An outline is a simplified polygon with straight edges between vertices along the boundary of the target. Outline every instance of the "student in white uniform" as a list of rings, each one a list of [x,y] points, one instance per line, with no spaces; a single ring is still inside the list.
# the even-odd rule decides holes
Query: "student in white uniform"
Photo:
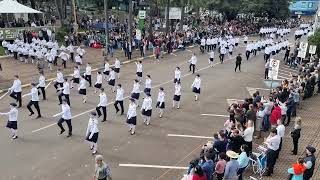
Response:
[[[92,69],[90,65],[90,63],[87,63],[87,64],[85,72],[85,81],[86,79],[89,83],[89,87],[92,87],[92,80],[91,75],[92,71],[91,73]]]
[[[96,82],[94,86],[96,89],[95,88],[95,93],[97,93],[97,92],[102,86],[102,79],[103,79],[101,71],[98,71],[97,73]]]
[[[65,68],[66,68],[66,64],[67,60],[71,59],[70,58],[68,54],[63,51],[62,50],[58,57],[61,58],[62,62],[62,64],[64,67]]]
[[[65,130],[62,124],[64,122],[66,122],[68,127],[69,132],[67,136],[67,137],[71,137],[72,135],[72,127],[71,116],[72,118],[71,114],[70,107],[68,104],[66,99],[64,99],[63,102],[62,106],[61,104],[62,112],[61,112],[56,116],[61,116],[61,117],[58,122],[57,124],[60,128],[61,129],[60,134],[60,135],[64,133],[65,131]]]
[[[45,91],[46,83],[46,79],[42,70],[41,72],[40,70],[39,74],[40,74],[38,83],[37,88],[40,89],[42,94],[43,100],[46,100],[46,89]]]
[[[151,77],[152,76],[148,75],[147,74],[145,82],[145,86],[144,93],[148,93],[151,94],[152,82]]]
[[[85,53],[85,50],[80,48],[79,46],[76,51],[77,53],[80,57],[82,59]]]
[[[165,88],[161,87],[159,89],[157,101],[156,108],[159,108],[159,117],[162,118],[165,107],[165,94],[164,89]]]
[[[180,67],[176,67],[175,72],[174,83],[179,82],[180,82],[181,78],[181,74]]]
[[[63,104],[62,103],[62,97],[63,95],[68,104],[70,107],[70,98],[69,100],[70,92],[70,86],[68,80],[68,78],[65,78],[64,80],[63,87],[58,89],[59,91],[63,90],[62,91],[58,96],[59,101],[59,105]]]
[[[140,62],[136,62],[136,66],[137,68],[136,72],[137,78],[139,81],[140,82],[141,82],[143,71],[142,61],[138,61]]]
[[[200,95],[201,79],[199,74],[197,74],[192,84],[191,89],[192,87],[192,92],[194,93],[195,97],[195,101],[199,100],[198,99],[199,94]]]
[[[58,86],[63,87],[64,80],[64,76],[60,69],[58,69],[57,72],[56,76],[57,75],[54,85],[54,86],[58,93]]]
[[[79,66],[75,66],[74,68],[73,77],[71,80],[71,89],[74,87],[73,84],[78,84],[78,87],[76,88],[79,88],[80,78],[80,71],[78,67]]]
[[[20,103],[19,104],[18,108],[20,108],[22,105],[22,99],[21,92],[22,94],[21,80],[20,82],[19,77],[20,76],[16,75],[15,74],[14,79],[13,85],[7,90],[10,92],[10,97],[11,97],[16,100],[16,101]]]
[[[139,80],[135,79],[137,80],[134,80],[133,88],[131,94],[131,98],[135,99],[137,105],[139,105],[140,90],[140,87]]]
[[[86,83],[87,83],[85,78],[86,77],[82,76],[80,78],[80,84],[78,90],[79,90],[79,94],[82,95],[83,103],[86,103],[86,93],[87,95],[86,87]]]
[[[1,113],[0,111],[0,116],[3,115],[9,116],[8,117],[8,121],[6,127],[10,129],[12,134],[12,139],[17,139],[18,137],[17,133],[18,129],[17,124],[18,114],[18,110],[16,108],[16,103],[10,103],[10,111],[6,113]]]
[[[213,67],[214,58],[215,54],[213,49],[209,54],[209,63],[210,67]]]
[[[117,88],[116,97],[115,101],[114,106],[116,110],[116,115],[119,111],[118,104],[120,104],[121,111],[121,115],[125,114],[124,113],[123,101],[124,99],[124,91],[120,83],[119,85],[118,83]]]
[[[97,149],[98,145],[97,143],[99,135],[98,122],[96,115],[97,116],[96,112],[91,112],[86,132],[86,141],[88,141],[90,145],[90,149],[94,151],[92,153],[93,155],[97,153]]]
[[[118,79],[120,79],[120,73],[121,63],[119,59],[117,58],[116,58],[114,66],[114,70],[117,75]]]
[[[189,61],[190,65],[189,66],[189,72],[191,72],[192,71],[194,75],[195,71],[195,70],[197,62],[197,58],[195,53],[194,52],[190,60]]]
[[[43,117],[41,115],[39,104],[39,101],[38,90],[35,83],[31,83],[32,88],[30,93],[29,93],[24,96],[31,96],[31,100],[29,102],[27,106],[28,111],[29,109],[30,115],[28,116],[32,116],[34,113],[34,112],[31,107],[33,104],[36,110],[37,110],[38,116],[37,115],[36,119]]]
[[[112,92],[115,92],[115,75],[114,68],[111,68],[110,73],[110,75],[108,81],[108,85],[112,86],[111,87]]]
[[[70,54],[70,58],[73,63],[74,61],[74,48],[72,44],[71,44],[67,47],[67,51],[68,50]]]
[[[104,69],[103,74],[105,75],[104,78],[105,79],[109,76],[110,72],[110,66],[107,59],[106,61],[105,59],[104,64]]]
[[[135,133],[137,117],[136,118],[137,114],[136,110],[137,106],[134,99],[132,98],[130,98],[130,101],[127,114],[127,121],[126,121],[129,127],[129,132],[131,132],[131,135],[134,135]]]
[[[148,126],[149,124],[150,126],[150,121],[152,114],[152,100],[151,95],[150,93],[146,93],[146,97],[145,97],[143,102],[142,104],[141,111],[143,116],[144,124]]]
[[[108,101],[106,93],[104,92],[104,88],[100,88],[99,100],[99,104],[97,105],[96,110],[99,118],[102,115],[101,110],[102,109],[103,114],[103,118],[102,122],[105,122],[107,118],[107,103]]]
[[[179,109],[180,107],[181,90],[181,86],[180,82],[177,82],[175,85],[175,89],[173,101],[173,108],[175,108]]]
[[[75,57],[75,61],[78,66],[82,65],[82,57],[81,59],[80,55],[76,55]]]

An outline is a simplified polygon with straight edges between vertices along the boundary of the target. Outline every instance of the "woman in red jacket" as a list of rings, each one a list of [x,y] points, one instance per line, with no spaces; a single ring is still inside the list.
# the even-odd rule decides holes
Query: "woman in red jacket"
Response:
[[[274,105],[274,108],[272,112],[271,113],[270,121],[271,127],[271,128],[275,128],[277,125],[277,120],[281,118],[282,117],[281,113],[281,109],[276,102]]]
[[[194,174],[192,176],[192,180],[207,180],[206,176],[203,171],[201,167],[202,166],[197,165],[194,170]]]

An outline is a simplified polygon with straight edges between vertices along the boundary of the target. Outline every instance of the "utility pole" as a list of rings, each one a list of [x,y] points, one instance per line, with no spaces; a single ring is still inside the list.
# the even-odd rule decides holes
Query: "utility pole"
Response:
[[[105,55],[106,57],[108,52],[109,38],[109,31],[108,22],[109,18],[108,13],[108,0],[104,0],[104,5],[105,21],[105,42],[106,40],[105,45]]]
[[[77,36],[78,33],[78,27],[77,20],[76,9],[76,5],[75,0],[72,0],[73,9],[74,23],[74,31]]]
[[[132,0],[129,0],[129,12],[128,25],[128,29],[129,43],[133,42],[132,41],[132,15],[133,7]]]
[[[170,0],[167,0],[166,6],[167,4],[166,9],[166,34],[170,33],[169,32],[169,28],[170,24],[169,16],[170,4]]]

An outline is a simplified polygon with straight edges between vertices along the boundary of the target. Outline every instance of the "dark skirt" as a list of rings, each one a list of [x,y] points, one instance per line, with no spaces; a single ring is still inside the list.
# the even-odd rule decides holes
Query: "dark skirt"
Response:
[[[102,86],[102,84],[95,84],[94,87],[98,89],[100,89]]]
[[[174,81],[174,83],[180,82],[180,79],[175,78]]]
[[[174,96],[173,100],[176,101],[180,101],[180,99],[181,95],[174,95]]]
[[[209,58],[210,62],[213,62],[214,60],[214,58]]]
[[[138,77],[142,77],[142,72],[136,72],[136,74]]]
[[[27,59],[30,57],[28,55],[24,55],[24,58]]]
[[[121,72],[120,71],[120,68],[116,68],[113,70],[117,73]]]
[[[131,124],[136,125],[136,116],[134,117],[129,118],[131,119],[127,119],[126,123],[127,121],[127,124]]]
[[[99,134],[99,132],[94,133],[91,139],[89,139],[89,137],[91,133],[92,132],[90,132],[86,139],[88,141],[95,143],[97,143]]]
[[[198,89],[195,87],[194,86],[192,92],[197,93],[195,94],[200,94],[200,88]]]
[[[150,93],[151,91],[151,89],[149,88],[145,88],[144,91],[144,93]]]
[[[152,110],[147,110],[147,112],[144,108],[142,111],[142,115],[146,116],[151,117],[152,113]]]
[[[73,78],[73,83],[79,84],[79,78]]]
[[[17,128],[17,121],[8,121],[6,127],[12,129],[16,130]]]
[[[115,79],[110,79],[112,80],[109,80],[108,84],[111,86],[115,86]]]
[[[104,71],[103,74],[108,75],[109,75],[110,71]]]
[[[140,93],[132,93],[131,95],[131,99],[132,98],[136,100],[138,100],[140,96]]]
[[[160,107],[160,102],[157,102],[156,107],[161,109],[165,109],[165,102],[162,103]]]
[[[79,92],[79,94],[84,95],[86,95],[86,89],[80,89]]]

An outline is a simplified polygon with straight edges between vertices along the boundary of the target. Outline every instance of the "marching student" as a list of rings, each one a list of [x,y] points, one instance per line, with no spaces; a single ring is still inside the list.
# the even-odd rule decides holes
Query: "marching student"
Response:
[[[117,58],[116,58],[114,66],[114,70],[117,75],[118,79],[120,79],[120,73],[121,63],[119,59]]]
[[[59,91],[62,90],[58,96],[59,101],[59,105],[63,104],[62,103],[62,97],[63,95],[65,99],[69,106],[70,106],[70,101],[69,97],[70,93],[70,86],[68,80],[68,78],[65,78],[64,80],[63,87],[58,89]]]
[[[33,104],[36,110],[37,110],[38,116],[35,118],[37,119],[42,117],[41,114],[39,106],[39,101],[38,90],[35,83],[31,83],[32,88],[30,93],[29,93],[24,96],[31,96],[31,100],[29,102],[27,106],[28,111],[29,109],[30,115],[28,116],[32,116],[34,113],[34,112],[31,107]]]
[[[175,72],[175,74],[174,83],[179,82],[180,82],[181,76],[181,74],[180,67],[176,67]]]
[[[57,92],[59,91],[58,88],[58,86],[63,87],[64,80],[64,76],[60,69],[57,69],[57,76],[55,81],[54,86]]]
[[[85,53],[85,50],[79,47],[78,47],[76,51],[77,53],[80,57],[82,59]]]
[[[181,86],[180,82],[177,82],[175,85],[175,91],[173,101],[173,108],[175,108],[179,109],[180,107],[181,90]]]
[[[79,66],[75,66],[74,68],[73,77],[71,80],[71,90],[74,86],[73,85],[74,83],[79,85],[78,86],[77,88],[79,88],[80,78],[80,71],[78,67]]]
[[[221,65],[224,61],[225,55],[227,52],[226,48],[224,44],[222,44],[220,48],[220,59]]]
[[[209,63],[210,67],[213,67],[214,58],[215,54],[213,49],[209,54]]]
[[[148,126],[149,124],[150,126],[150,121],[152,113],[152,100],[151,95],[150,93],[146,93],[146,97],[145,97],[142,105],[141,110],[143,116],[144,122],[144,124]]]
[[[92,69],[90,65],[90,63],[87,63],[86,69],[85,72],[85,81],[86,79],[89,83],[89,87],[92,87],[91,73]]]
[[[92,153],[93,155],[97,153],[97,143],[99,135],[98,122],[96,115],[97,115],[96,112],[91,112],[86,132],[86,139],[89,143],[90,145],[90,149],[94,151]]]
[[[136,72],[137,78],[139,81],[140,82],[141,82],[143,71],[142,61],[135,62],[136,64],[137,69]]]
[[[69,57],[70,58],[68,54],[63,51],[62,50],[58,57],[61,58],[63,67],[66,68],[66,63],[68,59],[69,61]]]
[[[10,97],[11,97],[16,100],[16,101],[20,103],[19,104],[18,108],[20,108],[22,105],[22,99],[21,95],[22,91],[21,82],[18,75],[16,75],[15,74],[14,79],[13,85],[7,90],[10,92]]]
[[[101,110],[99,109],[102,109],[103,114],[103,118],[102,122],[105,122],[107,118],[107,101],[108,103],[106,93],[104,92],[104,88],[100,88],[99,100],[99,104],[97,105],[96,110],[99,118],[101,115]]]
[[[60,128],[61,129],[60,134],[60,135],[64,133],[65,131],[65,130],[62,124],[64,122],[66,122],[68,127],[69,132],[68,133],[67,137],[71,137],[72,135],[72,127],[71,116],[72,118],[71,114],[70,107],[68,104],[68,102],[65,98],[62,102],[63,102],[62,106],[61,104],[62,112],[61,112],[56,116],[60,116],[61,114],[61,117],[58,122],[57,124]]]
[[[105,79],[109,76],[110,72],[110,66],[107,59],[106,61],[105,59],[104,64],[104,69],[103,74],[105,75],[104,78]]]
[[[110,75],[108,81],[108,85],[112,86],[111,87],[112,92],[114,93],[115,91],[115,77],[116,79],[115,74],[114,68],[111,68]]]
[[[119,111],[118,104],[120,104],[121,111],[121,115],[123,115],[124,111],[123,105],[124,95],[124,91],[120,83],[119,85],[118,83],[117,88],[116,97],[115,101],[114,106],[116,110],[116,115]]]
[[[46,85],[45,81],[46,81],[44,74],[44,73],[45,72],[41,71],[38,73],[40,74],[38,83],[37,88],[40,89],[43,97],[43,100],[46,100],[46,93],[45,89]]]
[[[151,84],[152,84],[151,76],[149,75],[147,75],[146,78],[145,82],[145,86],[144,93],[147,93],[151,94],[151,90],[152,86]]]
[[[135,99],[137,105],[139,106],[140,89],[140,87],[139,80],[135,79],[137,80],[134,80],[133,88],[131,94],[131,98]]]
[[[159,89],[157,101],[156,108],[159,108],[159,116],[161,119],[165,108],[165,96],[164,89],[165,88],[161,87]]]
[[[195,96],[195,101],[199,100],[198,99],[199,93],[200,95],[200,91],[201,81],[200,76],[201,75],[197,74],[193,82],[191,87],[193,92]]]
[[[75,61],[78,66],[79,68],[81,64],[82,66],[82,58],[80,57],[81,56],[77,54],[75,57]]]
[[[127,121],[126,121],[129,126],[129,133],[130,131],[132,136],[133,135],[135,134],[136,118],[137,120],[136,116],[137,116],[136,110],[137,106],[134,99],[132,98],[130,98],[130,101],[127,114]]]
[[[96,89],[95,88],[95,93],[97,93],[97,92],[102,86],[102,78],[103,80],[101,72],[102,71],[98,71],[97,73],[96,82],[94,86]]]
[[[87,84],[85,77],[86,76],[81,76],[80,79],[80,84],[78,90],[79,90],[79,94],[82,95],[83,103],[86,103],[86,93],[87,95],[86,88],[86,82]]]
[[[188,62],[190,63],[189,68],[189,72],[191,72],[192,71],[194,75],[197,61],[197,58],[195,53],[194,52],[191,58]]]
[[[70,58],[73,63],[74,61],[74,48],[72,44],[71,44],[67,47],[67,51],[68,50],[70,54]]]
[[[45,56],[46,58],[48,63],[48,67],[50,70],[51,72],[53,70],[52,66],[54,59],[54,57],[50,52],[49,50],[46,54],[45,52]]]
[[[6,127],[10,129],[12,134],[12,139],[17,139],[18,137],[17,133],[18,129],[17,124],[18,114],[18,110],[16,108],[17,104],[15,103],[10,103],[10,111],[6,113],[1,113],[0,111],[0,116],[3,115],[9,116],[8,117],[8,121]]]

